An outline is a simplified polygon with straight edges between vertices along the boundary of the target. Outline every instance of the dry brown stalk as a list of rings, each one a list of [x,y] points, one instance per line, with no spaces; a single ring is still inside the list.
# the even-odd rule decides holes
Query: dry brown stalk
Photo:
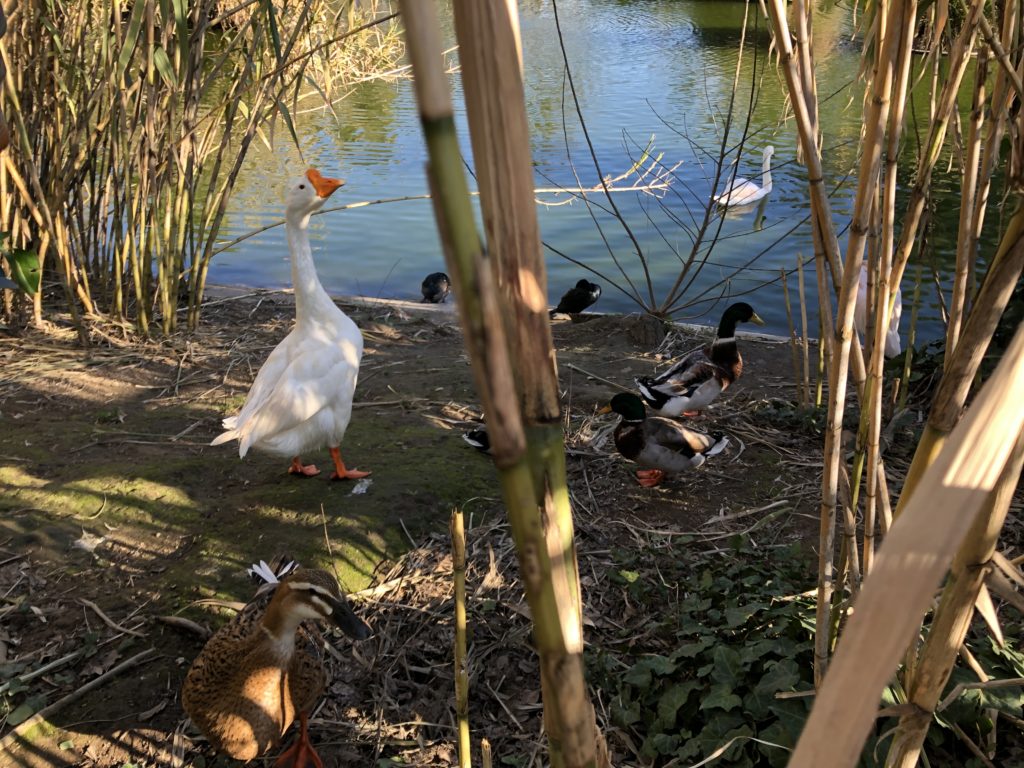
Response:
[[[988,53],[983,46],[978,53],[966,149],[963,160],[962,191],[953,288],[949,306],[944,363],[947,368],[958,342],[965,311],[969,275],[973,272],[975,262],[971,224],[974,211],[978,180],[978,168],[981,151],[981,134],[986,103],[986,89]]]
[[[994,488],[974,521],[953,561],[952,568],[917,662],[914,677],[908,684],[908,699],[914,706],[910,712],[902,716],[892,742],[886,764],[895,768],[912,768],[917,762],[923,742],[956,659],[958,649],[964,641],[974,614],[975,604],[985,588],[985,580],[993,567],[992,560],[1024,462],[1024,436],[1020,436]]]
[[[971,0],[963,25],[945,62],[948,67],[947,78],[931,118],[929,134],[924,157],[920,159],[918,170],[903,219],[903,227],[899,244],[894,253],[892,271],[890,277],[890,307],[895,299],[894,286],[899,285],[915,242],[924,211],[932,172],[938,160],[958,91],[970,59],[979,18],[983,10],[985,0]]]
[[[914,455],[895,513],[897,517],[913,494],[920,477],[933,458],[937,454],[959,418],[976,374],[993,334],[1024,268],[1024,206],[1019,206],[1011,218],[963,329],[960,341],[942,378],[936,393],[926,426]]]
[[[455,625],[454,650],[455,680],[455,706],[458,725],[459,751],[459,768],[470,768],[471,762],[470,758],[469,697],[469,678],[466,642],[467,625],[466,618],[466,544],[465,529],[462,510],[453,509],[450,520],[450,528],[452,548],[452,566],[454,583]]]
[[[902,516],[893,526],[860,593],[839,644],[832,665],[789,764],[791,768],[842,768],[855,765],[875,717],[882,689],[888,683],[904,650],[919,630],[921,620],[930,605],[935,586],[949,566],[978,512],[988,504],[1024,429],[1024,413],[1013,394],[1024,389],[1024,327],[1016,335],[998,367],[925,475]],[[842,721],[845,727],[837,729],[834,723]]]

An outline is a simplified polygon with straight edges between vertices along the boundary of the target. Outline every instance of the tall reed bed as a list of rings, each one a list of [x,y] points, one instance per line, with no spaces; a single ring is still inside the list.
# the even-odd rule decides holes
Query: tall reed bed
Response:
[[[232,191],[252,141],[266,138],[276,125],[297,141],[293,117],[301,98],[311,91],[328,100],[337,97],[344,75],[332,66],[331,53],[341,48],[379,45],[383,37],[359,37],[375,20],[339,10],[325,0],[283,4],[268,1],[225,4],[216,0],[73,1],[21,2],[10,15],[0,51],[8,70],[0,103],[13,128],[12,146],[0,164],[0,231],[10,232],[13,246],[38,250],[46,274],[57,277],[73,317],[106,315],[134,325],[141,334],[174,332],[183,315],[190,330],[197,326],[207,274]],[[34,318],[41,319],[43,295],[34,296]],[[394,35],[387,50],[396,51]]]
[[[875,4],[863,18],[864,127],[856,198],[845,254],[839,246],[823,183],[815,108],[814,72],[806,55],[812,8],[797,2],[790,17],[780,0],[767,3],[808,171],[822,296],[835,291],[839,304],[834,323],[825,310],[823,338],[828,364],[828,427],[824,446],[815,677],[820,692],[790,766],[855,765],[882,692],[903,659],[898,688],[906,694],[886,765],[914,766],[976,606],[999,635],[985,581],[1022,463],[1020,408],[1010,394],[1020,383],[1024,330],[1019,331],[999,368],[961,420],[977,379],[979,366],[1024,265],[1024,212],[1013,158],[1020,158],[1019,142],[1014,143],[1005,190],[991,189],[1003,136],[1013,129],[1011,104],[1022,97],[1021,6],[1017,0],[1009,0],[988,18],[982,0],[968,2],[953,29],[944,2],[919,10],[916,2]],[[933,400],[926,426],[895,510],[888,491],[881,444],[885,334],[904,270],[923,239],[932,173],[951,132],[958,131],[954,156],[963,178],[957,258],[950,300],[943,376]],[[913,86],[929,90],[930,118],[905,209],[896,204],[899,150],[911,91]],[[860,401],[860,449],[852,473],[839,440],[850,389]],[[1004,200],[999,247],[994,254],[979,253],[978,244],[990,198]],[[869,330],[863,351],[852,323],[861,265],[868,273]],[[958,120],[957,101],[971,61],[976,61],[968,120]],[[856,519],[860,466],[866,482],[862,547],[850,533]],[[913,78],[915,34],[925,24],[931,46],[919,64],[923,77]],[[918,650],[921,621],[940,577],[947,583]],[[836,520],[846,522],[838,567],[833,561]],[[853,477],[853,493],[840,494],[841,480]],[[988,265],[983,281],[974,285],[981,264]],[[840,628],[834,669],[828,672]],[[884,536],[876,553],[876,526]]]

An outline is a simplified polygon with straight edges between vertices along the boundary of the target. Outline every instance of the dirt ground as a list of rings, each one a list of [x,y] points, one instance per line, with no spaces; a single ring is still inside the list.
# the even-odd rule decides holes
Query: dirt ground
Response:
[[[245,567],[284,552],[305,563],[333,569],[376,634],[357,646],[339,639],[334,681],[312,721],[315,741],[327,765],[450,765],[454,757],[450,658],[451,606],[447,528],[452,507],[465,509],[470,543],[470,617],[476,657],[473,685],[474,738],[487,737],[531,766],[541,747],[536,665],[495,472],[489,460],[459,439],[480,415],[454,314],[447,308],[422,311],[390,305],[343,305],[364,331],[366,345],[353,420],[342,449],[348,465],[373,471],[371,485],[359,494],[351,482],[293,478],[279,461],[253,453],[240,461],[235,445],[209,447],[223,416],[236,412],[259,365],[290,325],[294,307],[287,293],[259,292],[212,300],[199,334],[141,345],[112,328],[96,333],[93,349],[82,353],[69,329],[56,326],[0,341],[0,669],[0,681],[47,666],[5,693],[13,710],[3,727],[2,765],[165,766],[225,765],[186,722],[179,701],[180,684],[208,629],[217,629],[254,592]],[[580,564],[588,600],[587,625],[596,631],[615,618],[601,615],[602,566],[612,542],[690,535],[702,548],[742,531],[767,550],[816,536],[817,463],[807,458],[820,443],[813,426],[789,428],[781,421],[795,395],[786,343],[741,337],[746,374],[697,425],[731,435],[731,448],[699,470],[653,490],[639,487],[608,437],[617,418],[594,414],[617,391],[601,378],[625,386],[711,335],[665,332],[635,317],[592,316],[584,322],[556,321],[553,326],[564,398],[571,492],[580,532]],[[13,722],[56,702],[59,706],[38,726],[12,736]]]

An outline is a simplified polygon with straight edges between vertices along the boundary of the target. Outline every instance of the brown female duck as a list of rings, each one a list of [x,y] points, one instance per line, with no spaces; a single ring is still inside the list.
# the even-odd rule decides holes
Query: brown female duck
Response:
[[[301,726],[299,738],[274,764],[301,767],[311,763],[319,768],[323,765],[309,742],[305,719],[327,686],[327,674],[318,649],[302,622],[330,621],[355,640],[368,638],[371,629],[353,613],[335,578],[324,570],[296,568],[278,583],[265,585],[238,616],[212,636],[191,666],[182,689],[182,704],[188,715],[215,748],[235,759],[251,760],[277,745],[298,714]]]

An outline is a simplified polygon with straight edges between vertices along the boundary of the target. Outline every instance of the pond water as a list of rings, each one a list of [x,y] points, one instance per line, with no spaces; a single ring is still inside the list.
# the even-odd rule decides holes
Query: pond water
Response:
[[[676,0],[559,0],[558,12],[580,106],[602,174],[616,176],[631,168],[650,139],[663,167],[675,167],[671,188],[661,199],[632,191],[614,197],[648,261],[650,290],[629,236],[608,212],[602,194],[590,195],[594,205],[537,206],[543,240],[554,249],[594,269],[600,277],[546,249],[551,303],[582,276],[601,282],[605,292],[594,310],[636,311],[628,282],[646,299],[651,291],[660,303],[676,279],[710,194],[747,6],[743,3]],[[751,5],[746,48],[741,68],[728,163],[736,160],[736,149],[747,121],[746,149],[739,159],[739,175],[759,181],[763,147],[773,145],[772,192],[756,210],[727,216],[704,267],[689,284],[674,316],[714,324],[731,297],[744,296],[767,322],[767,331],[786,334],[786,314],[778,272],[812,256],[805,169],[795,162],[796,135],[792,121],[784,122],[784,83],[767,56],[766,20],[753,21],[756,5]],[[314,110],[298,118],[303,157],[280,130],[273,150],[254,146],[236,189],[222,239],[226,241],[281,218],[285,182],[309,164],[348,182],[331,200],[332,205],[425,193],[425,152],[411,81],[364,83],[331,114]],[[312,219],[314,251],[322,281],[330,292],[419,300],[419,283],[427,273],[445,269],[429,200],[418,199],[330,213]],[[527,103],[537,188],[575,187],[575,174],[587,188],[599,181],[567,84],[551,2],[526,0],[520,3]],[[862,112],[855,80],[859,59],[849,8],[825,3],[815,19],[816,65],[824,135],[826,171],[839,227],[846,227],[854,184],[840,185],[854,165]],[[291,282],[284,230],[277,227],[217,255],[209,281],[278,288]],[[936,264],[949,266],[955,247],[955,216],[945,218],[935,236]],[[934,287],[924,290],[919,339],[941,336]],[[958,207],[959,179],[955,173],[936,178],[938,205]],[[471,157],[458,76],[451,77],[465,157]],[[813,336],[817,334],[813,264],[807,273]],[[907,307],[914,270],[909,268],[903,285]],[[905,184],[913,167],[907,161],[900,172]],[[790,276],[790,295],[796,306],[796,277]],[[566,196],[540,195],[547,202],[564,201]]]

